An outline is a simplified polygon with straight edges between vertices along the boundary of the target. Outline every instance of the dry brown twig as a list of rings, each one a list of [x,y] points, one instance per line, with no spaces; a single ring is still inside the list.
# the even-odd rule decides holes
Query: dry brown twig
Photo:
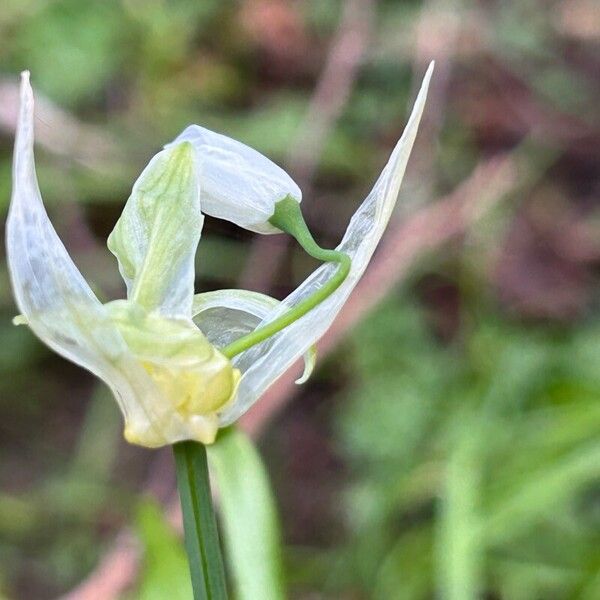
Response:
[[[415,27],[416,34],[413,53],[413,72],[417,74],[424,73],[430,61],[435,58],[435,74],[430,84],[427,101],[427,109],[424,114],[419,129],[419,134],[412,153],[414,157],[411,179],[419,183],[421,200],[427,202],[434,198],[436,151],[436,144],[446,116],[445,108],[456,54],[457,43],[461,32],[461,18],[465,11],[455,7],[453,11],[446,0],[431,0],[424,3]],[[416,96],[420,83],[418,76],[413,79],[412,88],[412,97]],[[408,210],[416,208],[412,205]]]
[[[130,530],[124,530],[117,537],[110,551],[106,554],[92,573],[82,584],[62,597],[62,600],[117,600],[121,594],[135,579],[139,570],[140,550],[138,541]]]

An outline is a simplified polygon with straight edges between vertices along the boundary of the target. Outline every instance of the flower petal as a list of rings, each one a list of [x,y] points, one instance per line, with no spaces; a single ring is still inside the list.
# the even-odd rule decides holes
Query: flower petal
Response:
[[[332,295],[303,317],[266,341],[253,347],[234,358],[233,363],[242,373],[237,399],[221,414],[221,422],[226,425],[234,421],[250,407],[278,377],[282,375],[294,362],[301,355],[325,333],[342,307],[364,271],[384,231],[396,201],[424,107],[429,83],[433,69],[433,62],[428,69],[404,132],[371,192],[353,216],[343,239],[337,249],[348,254],[353,261],[350,273],[342,285]],[[320,267],[302,284],[264,318],[262,324],[272,321],[318,289],[325,281],[329,280],[337,267],[331,262]]]
[[[13,189],[6,229],[6,239],[9,271],[17,304],[22,313],[19,323],[24,319],[41,339],[62,355],[98,374],[103,360],[91,339],[97,335],[101,340],[114,342],[113,359],[123,350],[118,338],[111,340],[111,327],[106,323],[104,309],[72,261],[50,222],[42,202],[35,172],[33,153],[33,98],[27,71],[22,76],[21,91],[21,107],[16,137],[13,170]],[[87,323],[94,323],[92,331],[87,327]]]
[[[175,140],[173,144],[185,141],[191,142],[194,148],[197,167],[201,184],[201,204],[203,213],[218,218],[227,220],[247,229],[261,233],[276,233],[281,232],[267,221],[273,216],[275,203],[289,195],[300,202],[302,195],[298,186],[284,170],[256,150],[240,142],[197,125],[193,125],[186,128]]]
[[[262,322],[265,317],[279,305],[280,301],[267,295],[251,291],[230,289],[209,292],[195,295],[192,312],[194,321],[210,342],[219,348],[223,348],[242,336],[251,332]],[[295,383],[302,384],[308,380],[313,370],[316,360],[316,348],[310,347],[305,354],[305,366],[303,374]]]
[[[191,143],[182,143],[173,145],[154,156],[134,185],[132,192],[118,221],[108,239],[108,247],[118,259],[121,273],[127,285],[128,298],[149,310],[159,310],[164,316],[189,318],[194,290],[194,259],[203,224],[203,217],[200,210],[199,190]]]

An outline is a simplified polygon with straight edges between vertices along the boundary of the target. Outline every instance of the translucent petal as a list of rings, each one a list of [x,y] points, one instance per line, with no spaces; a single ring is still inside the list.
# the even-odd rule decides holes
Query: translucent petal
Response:
[[[325,333],[343,306],[351,292],[362,275],[384,231],[396,201],[423,110],[433,67],[433,62],[427,71],[412,112],[403,134],[371,192],[352,218],[345,235],[337,249],[350,255],[352,262],[351,271],[344,283],[326,300],[306,315],[274,336],[234,358],[233,363],[242,373],[237,399],[220,416],[224,426],[234,421],[250,407],[278,377],[290,367],[294,361]],[[291,294],[265,317],[263,323],[270,322],[308,296],[331,277],[336,268],[335,264],[325,264],[319,268]]]
[[[195,324],[199,327],[210,342],[219,348],[223,348],[240,337],[254,330],[263,319],[280,304],[280,301],[264,294],[244,290],[228,289],[198,294],[194,298],[192,313]],[[316,360],[316,349],[312,347],[307,350],[304,357],[305,363],[304,372],[296,383],[301,384],[308,380],[313,370]]]
[[[13,189],[6,229],[8,265],[15,298],[21,313],[17,322],[27,323],[40,339],[62,356],[87,369],[105,381],[114,393],[126,421],[126,438],[135,443],[152,447],[187,439],[194,439],[208,443],[214,440],[218,425],[217,416],[194,415],[184,418],[164,397],[137,358],[133,356],[106,309],[98,300],[72,261],[49,220],[43,205],[35,172],[33,149],[33,97],[28,73],[23,73],[21,85],[21,104],[15,146],[13,170]]]
[[[8,264],[15,298],[22,313],[18,322],[27,322],[41,339],[64,356],[101,376],[105,361],[96,348],[96,339],[111,351],[110,360],[116,360],[124,349],[122,341],[107,321],[104,309],[72,261],[50,222],[42,202],[35,172],[33,153],[33,98],[28,73],[23,73],[21,88],[21,107],[15,145],[13,169],[13,189],[6,229]]]
[[[199,190],[191,143],[181,143],[170,147],[154,156],[134,185],[132,192],[118,221],[108,239],[108,247],[118,259],[120,271],[127,285],[128,297],[148,310],[157,310],[165,316],[189,318],[194,290],[194,260],[203,224],[203,217],[200,210]]]
[[[261,233],[279,233],[278,229],[268,223],[269,218],[273,215],[275,203],[289,195],[300,202],[302,195],[298,186],[284,170],[256,150],[238,141],[196,125],[188,126],[175,140],[173,144],[188,140],[193,145],[201,186],[201,204],[203,213],[218,218],[230,221],[244,228]]]

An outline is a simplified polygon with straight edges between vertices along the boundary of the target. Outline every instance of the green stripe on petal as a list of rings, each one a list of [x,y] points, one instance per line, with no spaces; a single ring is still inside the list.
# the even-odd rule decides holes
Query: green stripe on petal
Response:
[[[118,258],[119,268],[127,286],[128,298],[144,307],[147,311],[158,310],[166,316],[189,318],[192,304],[194,277],[194,259],[203,223],[203,217],[200,211],[199,189],[194,163],[192,145],[188,142],[183,142],[160,152],[153,157],[136,182],[122,214],[108,239],[108,248]]]
[[[18,323],[26,323],[41,340],[59,354],[93,373],[105,381],[113,392],[127,421],[148,432],[155,442],[163,438],[153,424],[164,419],[154,387],[132,356],[117,329],[68,254],[52,225],[44,208],[35,172],[33,149],[34,139],[34,112],[33,96],[27,72],[22,74],[20,111],[15,144],[13,171],[13,189],[6,229],[6,240],[9,272],[16,301],[21,313]],[[137,405],[138,395],[143,395],[145,405]]]
[[[166,318],[155,312],[147,312],[137,304],[123,300],[118,300],[105,305],[110,315],[131,351],[159,388],[166,402],[184,418],[196,415],[209,417],[234,397],[240,372],[233,368],[231,362],[213,346],[191,320]]]

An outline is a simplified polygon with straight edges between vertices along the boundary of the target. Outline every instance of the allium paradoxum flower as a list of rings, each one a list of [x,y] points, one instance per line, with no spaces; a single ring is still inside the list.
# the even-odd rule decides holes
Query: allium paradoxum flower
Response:
[[[72,261],[49,220],[40,195],[34,167],[33,98],[28,72],[22,75],[20,111],[14,153],[12,198],[6,230],[8,262],[15,296],[22,318],[39,338],[58,353],[94,373],[110,387],[124,415],[126,440],[152,448],[189,439],[211,444],[219,428],[231,424],[253,405],[268,387],[304,353],[306,359],[305,380],[313,365],[312,345],[326,332],[364,271],[390,218],[416,135],[432,71],[430,65],[405,130],[370,194],[355,213],[336,251],[320,250],[304,225],[299,208],[302,192],[285,172],[256,151],[236,141],[193,125],[152,159],[135,184],[130,197],[108,241],[127,286],[127,299],[101,304]],[[261,294],[240,290],[225,290],[194,295],[194,259],[203,224],[203,213],[227,220],[259,233],[287,232],[296,237],[308,252],[326,262],[282,302]]]

